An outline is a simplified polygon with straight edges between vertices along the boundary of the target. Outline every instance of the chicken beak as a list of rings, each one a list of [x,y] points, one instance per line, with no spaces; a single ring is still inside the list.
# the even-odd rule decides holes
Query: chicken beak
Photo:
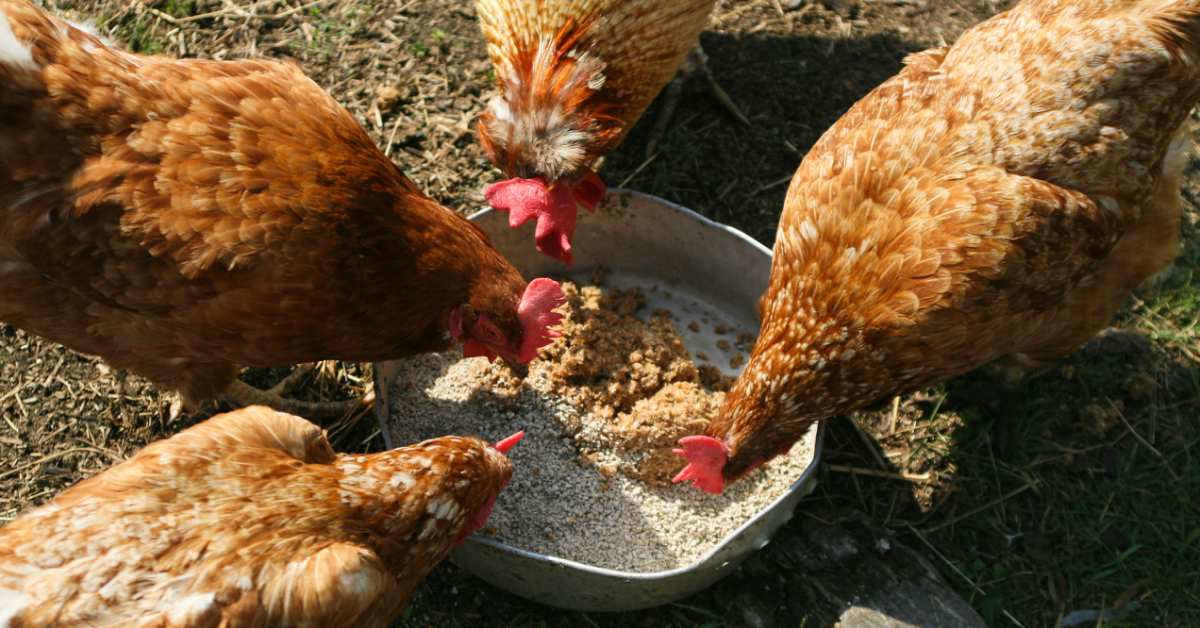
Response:
[[[502,453],[507,455],[512,448],[523,439],[526,431],[522,430],[493,444],[492,447]]]

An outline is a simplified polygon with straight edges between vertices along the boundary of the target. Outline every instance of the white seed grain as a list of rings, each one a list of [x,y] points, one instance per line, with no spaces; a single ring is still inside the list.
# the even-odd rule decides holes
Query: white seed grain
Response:
[[[580,411],[546,392],[550,384],[534,371],[514,399],[500,396],[481,383],[488,366],[484,359],[459,360],[454,354],[426,355],[407,361],[397,377],[391,410],[393,439],[404,444],[447,434],[474,434],[494,440],[524,428],[527,436],[510,454],[515,470],[510,484],[497,501],[488,527],[495,530],[497,538],[516,547],[609,569],[651,573],[692,564],[786,492],[810,464],[813,451],[804,438],[791,451],[731,486],[722,496],[712,496],[687,486],[652,487],[617,473],[605,479],[593,464],[580,464],[580,454],[561,426],[587,419]]]

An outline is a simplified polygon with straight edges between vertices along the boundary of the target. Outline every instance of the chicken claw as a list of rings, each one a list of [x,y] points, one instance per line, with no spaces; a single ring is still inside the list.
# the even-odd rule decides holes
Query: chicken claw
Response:
[[[741,125],[750,126],[751,122],[717,81],[707,64],[708,57],[698,42],[688,56],[676,76],[664,89],[663,102],[645,149],[646,159],[653,156],[671,121],[681,98],[683,85],[690,78],[700,73],[706,81],[711,96]]]
[[[262,390],[249,385],[239,379],[235,379],[221,396],[224,400],[237,407],[245,407],[257,405],[265,405],[278,411],[313,420],[323,421],[341,419],[355,414],[372,406],[373,396],[339,401],[309,401],[287,398],[270,390]]]

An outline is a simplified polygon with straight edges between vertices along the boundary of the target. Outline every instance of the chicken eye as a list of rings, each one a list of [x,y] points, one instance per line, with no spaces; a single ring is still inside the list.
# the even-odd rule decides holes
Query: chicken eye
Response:
[[[478,321],[477,327],[479,334],[481,340],[493,344],[503,344],[505,340],[504,335],[497,327],[484,317],[480,317]]]

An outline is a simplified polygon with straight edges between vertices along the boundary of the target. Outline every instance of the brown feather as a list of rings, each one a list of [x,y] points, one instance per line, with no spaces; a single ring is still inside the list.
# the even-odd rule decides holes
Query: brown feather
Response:
[[[0,618],[8,618],[7,626],[84,625],[255,626],[302,625],[341,626],[386,626],[399,615],[416,585],[447,555],[476,512],[486,508],[510,478],[511,466],[504,456],[476,438],[446,437],[373,455],[335,455],[320,428],[300,418],[257,406],[215,417],[140,451],[127,461],[75,485],[44,506],[25,513],[0,529]]]
[[[676,72],[687,54],[696,45],[715,0],[476,0],[476,8],[496,75],[498,94],[481,116],[477,129],[481,144],[495,165],[511,176],[542,177],[549,181],[572,178],[592,167],[595,161],[617,147],[639,117]]]
[[[1003,357],[1044,362],[1071,352],[1108,323],[1135,286],[1173,261],[1179,241],[1180,179],[1188,151],[1187,114],[1200,98],[1200,54],[1194,34],[1200,25],[1200,3],[1193,1],[1105,0],[1083,3],[1060,0],[1028,0],[966,32],[955,45],[909,56],[902,71],[862,99],[831,128],[804,158],[789,188],[779,228],[769,288],[761,301],[762,331],[751,358],[709,432],[730,448],[725,474],[731,479],[795,441],[816,420],[861,408],[906,390],[927,386]]]
[[[523,332],[515,309],[526,283],[477,228],[422,194],[379,150],[352,117],[293,64],[262,60],[225,61],[183,60],[128,54],[53,18],[23,0],[0,0],[0,9],[20,42],[29,42],[34,68],[0,63],[0,82],[14,85],[0,92],[0,260],[1,320],[127,368],[198,401],[222,393],[240,366],[269,366],[328,359],[378,361],[446,347],[449,311],[465,303],[489,317],[517,346]]]

